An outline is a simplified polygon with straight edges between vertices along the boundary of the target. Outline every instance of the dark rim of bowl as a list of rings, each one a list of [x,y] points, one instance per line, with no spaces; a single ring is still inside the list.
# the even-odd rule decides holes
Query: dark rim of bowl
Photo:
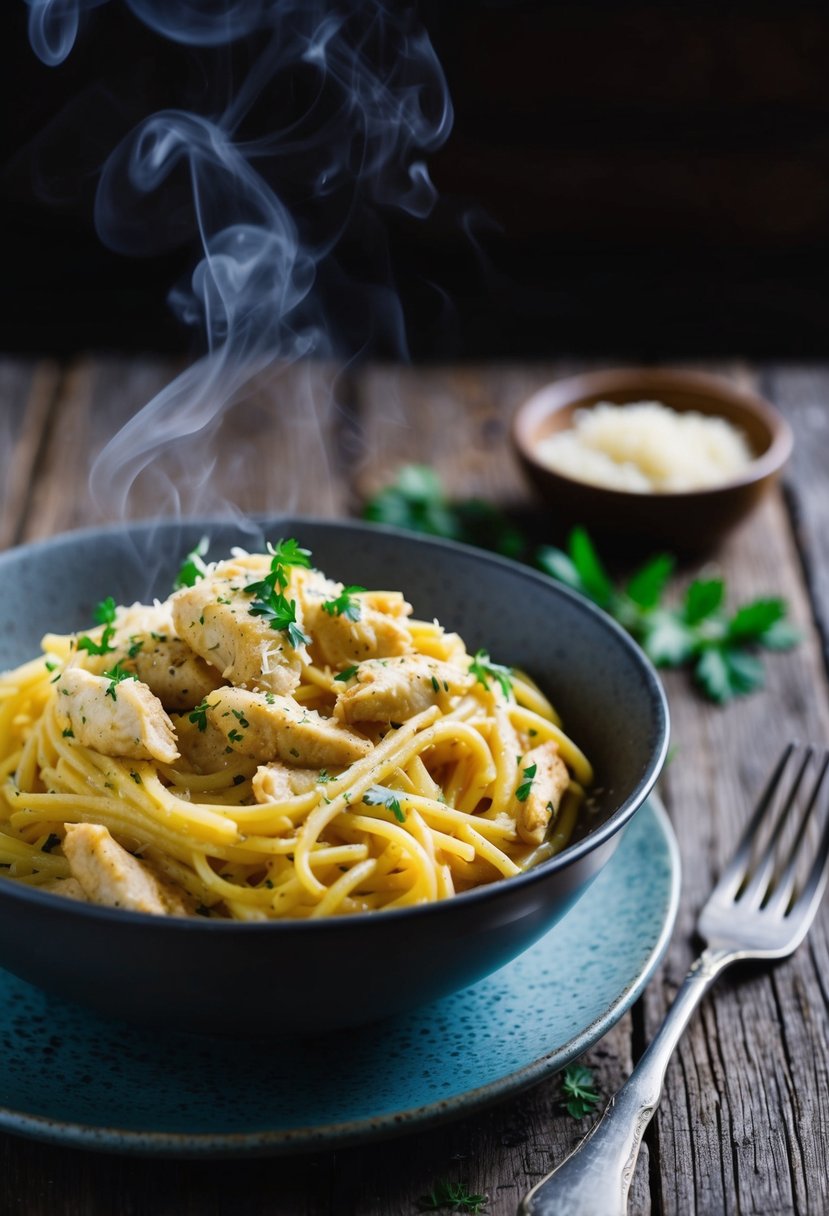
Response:
[[[645,369],[617,369],[578,375],[551,382],[539,389],[518,408],[513,418],[512,435],[515,447],[524,459],[551,478],[575,487],[582,487],[619,502],[654,498],[662,502],[682,503],[717,496],[742,487],[753,485],[778,472],[788,460],[793,447],[793,433],[787,421],[768,401],[756,394],[740,389],[726,381],[703,373]],[[770,437],[769,449],[753,459],[742,474],[713,485],[693,490],[660,492],[634,492],[577,479],[551,467],[538,458],[529,433],[540,420],[568,408],[579,408],[583,402],[576,396],[558,401],[553,405],[545,405],[545,399],[552,391],[565,393],[569,385],[584,384],[584,397],[591,397],[597,392],[611,394],[621,378],[627,379],[641,378],[643,391],[653,393],[661,383],[669,392],[675,389],[697,390],[711,399],[738,402],[763,422]],[[731,420],[724,412],[721,417]]]
[[[287,529],[300,533],[303,526],[324,527],[345,533],[355,532],[364,537],[377,533],[403,541],[458,552],[542,586],[573,602],[621,645],[642,668],[659,727],[657,747],[640,782],[604,822],[562,852],[519,875],[454,895],[451,899],[384,911],[372,916],[325,917],[315,920],[270,920],[266,922],[223,921],[197,917],[160,917],[130,910],[100,907],[66,899],[63,914],[102,920],[119,919],[126,924],[163,926],[165,932],[304,932],[346,932],[357,924],[368,926],[396,920],[441,915],[461,901],[464,906],[497,898],[507,882],[509,889],[529,888],[592,852],[622,829],[653,790],[665,761],[669,744],[670,722],[666,694],[654,668],[641,649],[613,619],[583,597],[539,571],[498,555],[458,542],[357,520],[328,519],[287,513],[279,516],[257,515],[246,517],[256,528]],[[7,560],[105,536],[179,530],[203,534],[211,528],[242,527],[232,516],[130,521],[126,523],[79,529],[5,550],[0,556],[0,573]],[[9,880],[0,883],[0,898],[52,907],[55,895]]]

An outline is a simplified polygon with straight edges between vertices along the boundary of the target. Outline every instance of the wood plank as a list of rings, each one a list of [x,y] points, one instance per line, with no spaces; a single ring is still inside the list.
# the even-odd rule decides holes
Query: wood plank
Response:
[[[655,1158],[655,1206],[666,1213],[826,1211],[829,1162],[824,1129],[829,1121],[829,1008],[820,967],[826,962],[829,908],[824,906],[806,947],[780,968],[725,977],[690,1027],[668,1072],[667,1097],[659,1110],[650,1139]],[[829,737],[829,701],[822,671],[820,647],[783,498],[776,492],[718,553],[714,565],[725,573],[734,603],[763,594],[785,593],[804,641],[796,651],[768,658],[766,690],[720,709],[689,696],[685,674],[671,672],[666,680],[673,717],[673,738],[677,751],[664,779],[666,798],[678,835],[684,870],[684,899],[665,970],[644,996],[647,1038],[653,1034],[694,953],[692,941],[696,915],[729,855],[773,760],[787,738],[808,736],[820,741]],[[803,480],[804,495],[812,502],[820,483]],[[801,434],[798,440],[804,447],[814,439]]]
[[[337,368],[309,364],[274,370],[267,380],[261,378],[239,402],[217,413],[209,400],[198,412],[164,392],[178,369],[170,361],[114,357],[78,361],[67,374],[37,478],[24,534],[31,539],[98,522],[177,515],[220,515],[296,511],[325,516],[341,512],[345,490],[337,439],[347,386],[338,380]]]
[[[7,357],[0,359],[0,548],[5,548],[18,540],[27,509],[31,482],[35,466],[44,441],[60,380],[59,366],[52,360],[20,360]]]

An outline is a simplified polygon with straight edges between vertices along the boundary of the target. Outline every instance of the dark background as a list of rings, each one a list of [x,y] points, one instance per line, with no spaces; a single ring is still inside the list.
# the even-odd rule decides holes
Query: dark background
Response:
[[[596,0],[541,4],[427,0],[419,8],[445,69],[456,111],[450,142],[429,161],[441,202],[426,222],[384,214],[390,268],[404,304],[411,354],[416,358],[548,356],[566,352],[630,356],[736,353],[800,357],[826,354],[829,317],[829,6],[822,0],[681,3]],[[204,67],[195,53],[162,42],[115,2],[92,13],[72,56],[58,68],[45,68],[28,48],[25,4],[9,0],[3,10],[0,69],[6,118],[1,150],[6,216],[0,303],[5,350],[65,353],[87,348],[190,350],[195,337],[174,319],[165,302],[167,292],[195,261],[193,246],[139,260],[104,249],[91,222],[96,169],[122,133],[141,117],[204,86]],[[355,270],[377,242],[365,229],[354,228],[337,254],[340,267]],[[393,344],[380,334],[371,353],[394,355]],[[347,317],[350,299],[345,288],[332,311]],[[346,340],[358,340],[367,319],[359,313]]]

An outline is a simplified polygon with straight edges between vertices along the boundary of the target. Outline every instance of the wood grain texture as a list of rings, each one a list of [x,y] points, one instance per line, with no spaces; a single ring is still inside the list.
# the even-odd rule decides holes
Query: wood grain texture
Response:
[[[788,736],[829,739],[826,667],[829,601],[829,501],[824,490],[829,457],[829,372],[824,368],[765,368],[723,364],[709,368],[766,390],[792,419],[798,442],[784,492],[776,491],[705,567],[724,571],[734,603],[765,593],[785,593],[804,640],[795,652],[768,657],[766,691],[721,709],[708,705],[691,689],[686,673],[668,673],[675,755],[661,783],[683,852],[684,876],[679,922],[667,959],[643,998],[587,1055],[605,1095],[615,1091],[654,1032],[693,955],[694,919],[731,850],[774,755]],[[407,461],[429,462],[456,496],[477,495],[528,512],[541,532],[551,523],[532,505],[508,446],[509,420],[518,403],[552,376],[578,370],[578,364],[404,370],[378,366],[344,376],[334,368],[290,369],[267,381],[218,428],[213,453],[198,456],[201,474],[209,465],[208,504],[199,488],[179,481],[182,463],[160,461],[135,479],[126,514],[150,515],[177,494],[180,509],[299,510],[328,516],[352,511]],[[693,1021],[669,1070],[665,1096],[639,1161],[629,1209],[637,1215],[825,1213],[829,1208],[829,910],[825,906],[806,946],[774,971],[752,970],[724,978]],[[562,1113],[560,1079],[553,1078],[524,1094],[455,1123],[380,1145],[271,1161],[164,1162],[89,1154],[0,1135],[0,1210],[35,1216],[237,1216],[414,1216],[420,1197],[444,1176],[489,1195],[488,1216],[513,1216],[519,1196],[571,1149],[589,1125]],[[4,417],[0,458],[0,501],[0,544],[114,517],[113,501],[94,503],[88,492],[89,464],[108,439],[176,370],[167,361],[85,359],[67,368],[0,362],[0,392],[15,405]]]

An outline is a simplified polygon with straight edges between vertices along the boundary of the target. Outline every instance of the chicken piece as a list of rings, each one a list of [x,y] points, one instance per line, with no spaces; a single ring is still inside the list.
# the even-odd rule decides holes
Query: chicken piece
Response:
[[[67,824],[63,848],[73,878],[77,880],[89,902],[105,906],[125,908],[141,912],[163,915],[188,915],[190,910],[178,892],[114,840],[105,826],[96,824]]]
[[[292,698],[269,694],[256,693],[237,688],[225,688],[208,703],[207,720],[220,729],[237,754],[254,757],[261,761],[280,760],[310,767],[347,765],[371,752],[371,742],[348,727],[301,706]]]
[[[268,572],[250,568],[237,562],[218,563],[213,572],[190,588],[183,588],[172,597],[171,604],[176,633],[203,659],[221,672],[223,678],[234,684],[262,688],[281,695],[290,694],[299,684],[303,659],[307,657],[304,647],[293,648],[285,631],[273,628],[269,618],[251,614],[250,609],[257,597],[246,594],[242,588]],[[302,629],[300,609],[296,608],[296,624]]]
[[[294,580],[301,603],[306,630],[311,636],[311,654],[315,661],[336,668],[345,667],[362,660],[403,655],[412,652],[411,637],[404,619],[412,610],[400,593],[379,591],[351,594],[343,612],[326,611],[325,605],[337,600],[343,591],[343,584],[327,579],[317,571],[303,571],[296,574]]]
[[[514,795],[511,810],[515,818],[518,834],[527,844],[540,844],[543,840],[550,822],[558,812],[562,797],[569,784],[569,773],[558,752],[557,744],[550,740],[530,750],[521,758],[521,770],[524,774],[529,767],[535,766],[528,795],[522,802]]]
[[[129,651],[122,659],[124,669],[135,671],[139,681],[147,685],[168,710],[191,710],[222,684],[221,678],[216,669],[193,652],[186,643],[177,638],[171,638],[161,641],[148,636],[135,635],[132,642],[133,657],[129,658]]]
[[[334,710],[335,715],[347,722],[403,722],[435,704],[445,711],[451,706],[452,699],[467,692],[474,683],[473,677],[454,665],[422,655],[413,655],[387,660],[371,660],[360,664],[353,680],[339,695]]]
[[[105,755],[134,759],[154,759],[163,763],[172,763],[179,757],[173,725],[160,702],[147,686],[132,677],[117,682],[70,665],[62,673],[56,685],[60,697],[59,708],[68,717],[74,737],[78,742]]]
[[[85,892],[77,879],[73,877],[61,878],[56,877],[40,885],[38,889],[73,899],[79,902],[88,902]]]
[[[199,773],[216,773],[226,768],[237,759],[224,734],[204,718],[204,729],[189,721],[188,714],[174,714],[172,718],[177,735],[178,745],[186,763]]]
[[[320,773],[319,769],[301,768],[294,768],[276,762],[259,767],[252,781],[252,788],[256,801],[261,803],[280,802],[311,791],[319,781]]]

